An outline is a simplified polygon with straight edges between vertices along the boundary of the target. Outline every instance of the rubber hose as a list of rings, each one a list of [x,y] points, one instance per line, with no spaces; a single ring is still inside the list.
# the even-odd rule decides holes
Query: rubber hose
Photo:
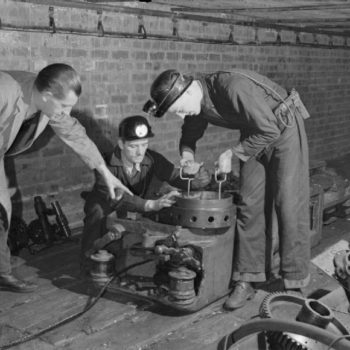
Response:
[[[286,332],[301,335],[320,342],[325,345],[329,345],[336,341],[333,348],[337,350],[350,350],[350,341],[346,339],[342,339],[335,341],[343,335],[333,333],[312,325],[296,321],[287,321],[278,319],[261,319],[257,320],[249,321],[241,326],[230,334],[227,337],[225,350],[233,350],[232,346],[240,340],[252,334],[265,331]]]

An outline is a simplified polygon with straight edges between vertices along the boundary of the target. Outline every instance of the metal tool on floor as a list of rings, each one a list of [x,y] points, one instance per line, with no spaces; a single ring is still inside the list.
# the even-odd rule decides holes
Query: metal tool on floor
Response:
[[[34,254],[55,244],[62,243],[66,241],[75,241],[72,235],[67,217],[65,215],[58,201],[51,202],[51,208],[46,207],[46,205],[41,196],[36,196],[34,199],[34,206],[37,218],[30,222],[28,226],[27,232],[30,242],[28,246],[29,250]]]

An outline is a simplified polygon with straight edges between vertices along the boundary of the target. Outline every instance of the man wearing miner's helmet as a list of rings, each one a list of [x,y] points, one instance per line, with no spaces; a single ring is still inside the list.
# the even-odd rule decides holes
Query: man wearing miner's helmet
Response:
[[[254,295],[253,282],[265,282],[271,273],[269,267],[270,258],[267,236],[271,239],[272,233],[279,237],[280,268],[279,274],[283,283],[282,288],[287,290],[304,288],[309,282],[310,238],[309,204],[308,149],[304,120],[310,116],[295,90],[289,96],[285,89],[267,78],[255,72],[237,69],[231,72],[218,72],[207,74],[184,75],[175,70],[166,70],[156,78],[151,87],[151,100],[145,104],[144,111],[159,117],[168,111],[176,114],[184,120],[180,145],[181,162],[186,163],[194,162],[196,143],[203,135],[209,124],[240,131],[240,142],[222,153],[218,159],[219,168],[231,161],[232,155],[240,159],[240,186],[235,233],[235,246],[232,279],[235,283],[233,292],[224,305],[227,309],[235,309],[244,306]]]
[[[154,135],[146,118],[137,115],[128,117],[122,120],[119,126],[119,140],[113,151],[104,157],[109,170],[135,195],[124,193],[122,197],[115,200],[109,200],[106,186],[98,174],[92,191],[88,194],[84,208],[85,214],[81,256],[82,265],[95,249],[94,243],[107,233],[105,222],[107,216],[115,211],[118,217],[125,217],[128,212],[137,212],[142,213],[156,211],[174,204],[174,197],[180,194],[176,189],[154,200],[155,194],[160,188],[154,188],[154,184],[164,182],[176,188],[187,189],[187,181],[180,180],[180,170],[159,153],[148,148],[149,141]],[[199,169],[195,169],[196,173],[191,183],[193,190],[205,187],[210,181],[209,173],[201,166]],[[107,245],[107,250],[114,245]]]

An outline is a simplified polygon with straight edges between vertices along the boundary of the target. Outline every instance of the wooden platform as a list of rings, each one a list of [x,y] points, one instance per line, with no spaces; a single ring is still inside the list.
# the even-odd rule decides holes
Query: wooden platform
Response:
[[[13,349],[38,350],[65,349],[80,350],[96,349],[139,350],[177,349],[196,350],[216,349],[221,338],[246,321],[258,315],[260,304],[267,292],[259,289],[254,300],[242,309],[232,312],[225,312],[222,308],[223,299],[218,301],[200,311],[190,315],[172,315],[165,309],[148,302],[133,300],[129,297],[106,293],[92,309],[77,319],[24,344],[13,347]],[[37,332],[83,309],[91,296],[96,295],[96,291],[78,276],[79,244],[71,242],[51,248],[36,255],[31,255],[23,250],[21,256],[13,258],[13,265],[15,273],[27,280],[36,280],[40,286],[37,292],[29,294],[20,294],[0,291],[0,346],[29,334]],[[322,243],[313,249],[313,255],[319,254],[339,239],[350,239],[350,220],[340,219],[331,225],[324,228]],[[322,291],[323,294],[335,289],[340,286],[331,278],[313,265],[311,284],[305,292],[309,295]]]

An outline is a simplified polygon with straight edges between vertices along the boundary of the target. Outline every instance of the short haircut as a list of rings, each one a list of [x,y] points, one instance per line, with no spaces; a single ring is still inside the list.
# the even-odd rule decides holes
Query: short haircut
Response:
[[[54,97],[58,99],[62,99],[66,97],[70,90],[71,90],[79,97],[82,91],[82,88],[80,78],[77,72],[70,66],[66,64],[60,63],[56,63],[47,66],[40,71],[37,76],[35,80],[34,85],[39,92],[48,91],[52,93]]]

